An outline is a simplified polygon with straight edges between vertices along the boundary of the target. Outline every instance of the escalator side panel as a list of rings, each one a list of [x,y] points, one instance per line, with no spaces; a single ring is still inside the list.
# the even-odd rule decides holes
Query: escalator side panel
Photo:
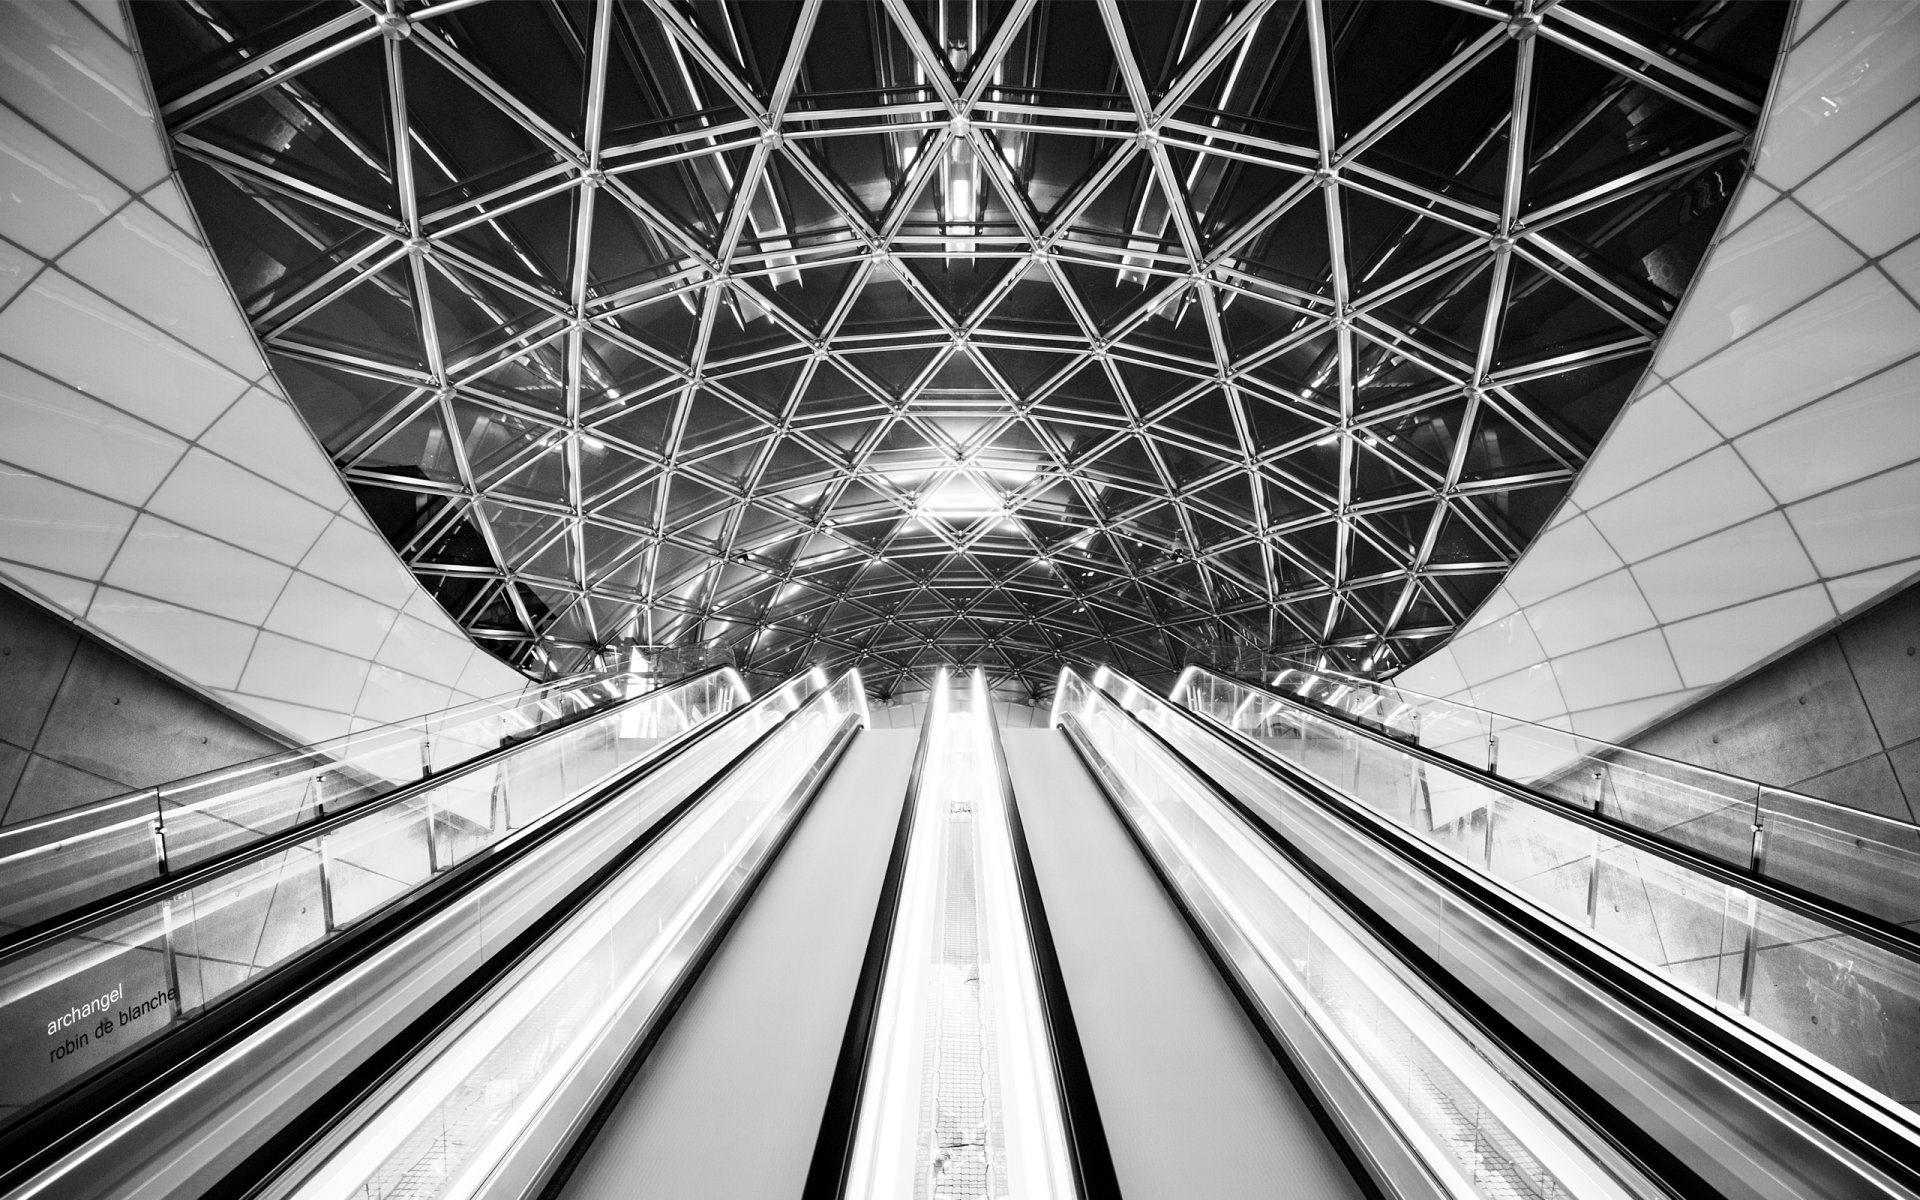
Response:
[[[1168,899],[1063,735],[1052,731],[1007,729],[1001,735],[1036,871],[1122,1192],[1129,1200],[1266,1198],[1279,1194],[1358,1200],[1368,1194],[1350,1170]]]
[[[559,1189],[560,1196],[585,1200],[655,1194],[690,1200],[797,1196],[804,1182],[861,961],[918,735],[914,730],[867,730],[858,735],[692,992]]]

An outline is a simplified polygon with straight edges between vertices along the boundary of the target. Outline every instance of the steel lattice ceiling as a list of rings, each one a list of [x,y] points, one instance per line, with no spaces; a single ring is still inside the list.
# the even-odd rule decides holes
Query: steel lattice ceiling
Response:
[[[445,3],[397,5],[141,4],[134,10],[183,177],[234,289],[292,396],[386,535],[447,609],[510,662],[557,671],[625,643],[732,646],[757,670],[857,660],[884,695],[935,662],[984,663],[999,684],[1044,691],[1061,660],[1106,660],[1152,676],[1200,642],[1319,648],[1373,670],[1411,660],[1459,625],[1532,538],[1626,398],[1700,259],[1740,170],[1783,23],[1784,5],[1054,2]]]

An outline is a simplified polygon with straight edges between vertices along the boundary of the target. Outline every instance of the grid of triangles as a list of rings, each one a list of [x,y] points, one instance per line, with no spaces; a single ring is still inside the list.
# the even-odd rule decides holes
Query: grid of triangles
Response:
[[[730,647],[758,671],[855,660],[883,696],[937,664],[984,665],[998,686],[1043,694],[1062,661],[1106,661],[1152,677],[1202,642],[1327,651],[1347,667],[1380,671],[1412,660],[1460,625],[1532,538],[1626,398],[1706,247],[1739,172],[1781,31],[1785,5],[1055,2],[391,3],[387,5],[142,4],[134,10],[183,176],[224,268],[287,388],[376,520],[426,586],[478,638],[517,665],[561,671],[628,644]]]

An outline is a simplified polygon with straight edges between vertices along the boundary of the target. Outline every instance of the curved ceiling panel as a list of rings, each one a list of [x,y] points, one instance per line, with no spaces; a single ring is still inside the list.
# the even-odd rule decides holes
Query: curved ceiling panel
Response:
[[[1560,3],[1540,17],[1479,5],[1266,3],[655,3],[352,5],[151,4],[135,8],[184,179],[278,374],[382,529],[448,610],[512,662],[559,669],[620,643],[732,645],[757,669],[857,659],[884,695],[933,662],[983,663],[1001,682],[1043,691],[1062,659],[1101,659],[1154,675],[1198,641],[1327,648],[1374,671],[1412,660],[1472,613],[1538,531],[1636,383],[1738,180],[1785,5]]]

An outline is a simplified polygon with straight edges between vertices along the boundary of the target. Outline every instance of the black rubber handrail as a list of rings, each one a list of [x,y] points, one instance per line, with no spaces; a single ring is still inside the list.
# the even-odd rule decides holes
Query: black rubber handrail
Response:
[[[1209,671],[1218,678],[1334,722],[1376,744],[1463,777],[1517,801],[1578,824],[1685,869],[1752,892],[1762,900],[1823,923],[1909,961],[1920,964],[1920,932],[1835,901],[1794,884],[1776,880],[1601,813],[1594,812],[1446,756],[1428,748],[1369,728],[1347,716],[1300,703],[1259,684]],[[1209,715],[1157,696],[1169,707],[1224,735],[1244,755],[1299,771],[1252,738]],[[1109,670],[1146,694],[1154,694],[1127,675]]]
[[[1596,986],[1629,1009],[1778,1104],[1796,1119],[1858,1154],[1874,1166],[1920,1192],[1912,1142],[1889,1113],[1874,1121],[1847,1121],[1834,1111],[1833,1094],[1814,1082],[1809,1069],[1758,1053],[1733,1027],[1683,1005],[1638,970],[1613,961],[1544,914],[1533,911],[1498,884],[1352,802],[1315,777],[1215,736],[1259,771],[1310,802],[1518,936],[1556,964]],[[1167,753],[1299,869],[1315,880],[1342,908],[1512,1056],[1652,1176],[1684,1198],[1712,1192],[1668,1150],[1648,1138],[1594,1090],[1548,1057],[1508,1020],[1459,983],[1429,955],[1383,919],[1176,746],[1116,700],[1107,697],[1138,731]],[[1205,733],[1213,733],[1196,715],[1168,702],[1168,708]]]
[[[0,1193],[8,1192],[165,1090],[266,1027],[316,989],[374,956],[414,927],[462,899],[496,875],[680,759],[712,736],[785,690],[791,679],[754,701],[700,727],[697,733],[598,788],[583,800],[542,817],[480,855],[449,869],[325,942],[254,977],[199,1014],[160,1033],[0,1126]],[[722,778],[783,726],[777,723],[729,760],[713,777]],[[687,809],[685,800],[638,836],[644,841]],[[821,689],[814,687],[801,698],[802,705]],[[691,795],[705,795],[705,785]]]
[[[1033,966],[1039,986],[1041,1005],[1075,1180],[1081,1200],[1120,1200],[1121,1192],[1088,1067],[1029,848],[1001,738],[997,717],[990,702],[988,712],[992,754],[999,784],[1006,799],[1015,871],[1021,896]]]
[[[266,858],[362,818],[373,811],[407,801],[471,773],[482,771],[528,748],[561,736],[585,720],[607,716],[731,667],[709,668],[663,688],[562,718],[517,742],[507,742],[442,773],[431,774],[354,804],[266,836],[260,840],[81,905],[0,937],[0,964],[85,932],[90,928],[198,886],[222,874]],[[718,725],[713,721],[687,730],[667,744],[668,750],[691,736]]]
[[[807,1176],[800,1195],[801,1200],[841,1200],[850,1171],[869,1060],[877,1028],[879,1003],[887,969],[919,797],[924,780],[932,724],[930,707],[921,729],[872,924]]]

